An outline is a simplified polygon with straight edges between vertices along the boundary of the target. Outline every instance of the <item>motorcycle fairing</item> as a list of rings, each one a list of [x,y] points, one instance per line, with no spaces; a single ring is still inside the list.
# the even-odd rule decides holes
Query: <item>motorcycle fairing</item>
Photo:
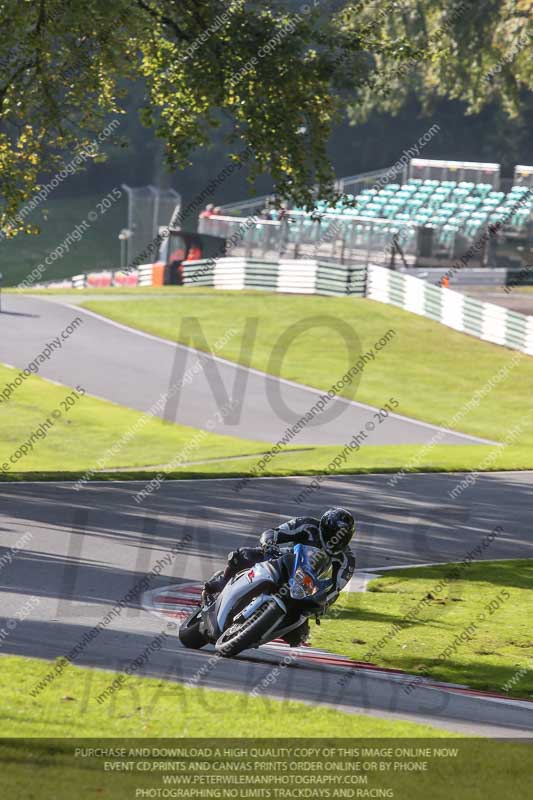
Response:
[[[270,593],[273,587],[277,586],[279,579],[279,571],[272,562],[261,562],[256,564],[251,568],[241,571],[230,580],[218,596],[215,602],[208,610],[207,617],[205,621],[210,633],[214,638],[218,638],[225,629],[228,616],[240,600],[245,598],[247,594],[255,596],[265,590]]]

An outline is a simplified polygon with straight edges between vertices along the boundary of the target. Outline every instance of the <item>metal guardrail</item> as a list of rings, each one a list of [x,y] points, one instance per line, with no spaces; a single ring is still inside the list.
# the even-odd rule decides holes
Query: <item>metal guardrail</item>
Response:
[[[236,290],[253,289],[274,291],[290,293],[332,295],[364,295],[366,274],[365,266],[358,265],[354,266],[308,259],[283,259],[272,261],[251,258],[229,257],[217,259],[208,259],[183,263],[183,277],[184,285],[211,286],[215,288]]]
[[[498,305],[481,301],[450,289],[438,287],[416,277],[391,271],[375,265],[369,265],[368,271],[366,296],[372,299],[397,306],[416,314],[432,319],[456,330],[483,340],[533,355],[533,318]]]

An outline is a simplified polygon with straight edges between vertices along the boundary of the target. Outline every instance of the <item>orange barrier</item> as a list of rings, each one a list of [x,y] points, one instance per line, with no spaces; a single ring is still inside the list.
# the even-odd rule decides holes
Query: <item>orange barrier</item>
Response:
[[[153,264],[152,271],[152,286],[164,286],[165,262],[157,262]]]

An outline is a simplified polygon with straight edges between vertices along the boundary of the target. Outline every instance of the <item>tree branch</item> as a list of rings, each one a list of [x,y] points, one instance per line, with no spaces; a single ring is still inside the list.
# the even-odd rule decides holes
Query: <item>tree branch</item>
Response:
[[[191,41],[191,37],[182,30],[181,30],[176,21],[168,17],[164,13],[159,13],[152,8],[143,0],[136,0],[137,5],[147,13],[154,19],[172,29],[177,38],[189,42]]]

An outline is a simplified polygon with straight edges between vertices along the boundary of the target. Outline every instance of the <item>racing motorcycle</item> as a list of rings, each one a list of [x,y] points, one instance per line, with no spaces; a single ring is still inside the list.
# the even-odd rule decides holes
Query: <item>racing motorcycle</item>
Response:
[[[240,571],[230,580],[218,595],[205,598],[200,608],[183,622],[179,630],[179,640],[186,648],[199,649],[209,643],[214,644],[216,652],[222,657],[232,657],[249,648],[255,648],[287,634],[314,615],[319,623],[318,615],[322,612],[324,598],[331,586],[331,560],[324,551],[308,545],[298,544],[287,548],[271,546],[267,552],[268,560],[257,563],[251,568]]]

